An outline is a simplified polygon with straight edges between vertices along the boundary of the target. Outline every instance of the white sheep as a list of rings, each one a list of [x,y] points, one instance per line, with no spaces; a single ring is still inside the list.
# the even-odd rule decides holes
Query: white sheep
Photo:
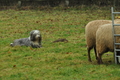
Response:
[[[104,53],[109,51],[113,52],[114,51],[113,42],[113,37],[112,28],[112,24],[107,24],[103,25],[97,30],[96,35],[96,48],[98,60],[98,64],[102,64],[103,62],[102,63],[102,58],[101,58]],[[115,26],[115,32],[116,34],[120,34],[120,26]],[[120,43],[120,37],[116,37],[116,42],[119,43]],[[120,48],[120,46],[115,46],[118,48]]]
[[[88,61],[90,61],[91,63],[90,51],[93,47],[94,49],[94,50],[96,58],[97,60],[96,46],[95,42],[96,44],[96,32],[99,27],[104,24],[112,23],[111,20],[95,20],[93,21],[92,21],[87,24],[85,28],[86,40],[87,45],[88,57]]]

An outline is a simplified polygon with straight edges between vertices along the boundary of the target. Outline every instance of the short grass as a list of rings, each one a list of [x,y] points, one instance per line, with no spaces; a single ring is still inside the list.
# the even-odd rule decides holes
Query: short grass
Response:
[[[97,8],[83,7],[84,8],[78,7],[80,8],[70,8],[66,10],[61,9],[57,10],[56,8],[54,9],[40,10],[22,10],[18,11],[14,10],[8,10],[0,11],[0,80],[119,80],[120,78],[119,73],[120,75],[120,70],[119,65],[115,65],[113,61],[113,54],[111,53],[107,53],[103,55],[103,59],[104,63],[103,65],[98,65],[95,59],[94,53],[92,50],[91,53],[92,58],[93,62],[92,63],[88,62],[86,46],[85,39],[85,25],[90,21],[100,19],[107,19],[105,20],[111,19],[111,17],[110,8],[104,8],[95,7]],[[34,49],[29,47],[18,47],[20,46],[14,47],[10,47],[9,44],[15,39],[27,37],[29,36],[29,31],[36,29],[37,29],[41,31],[42,36],[43,40],[42,43],[43,47],[41,48]],[[62,42],[56,43],[51,43],[55,40],[60,38],[65,38],[69,41],[66,43]]]

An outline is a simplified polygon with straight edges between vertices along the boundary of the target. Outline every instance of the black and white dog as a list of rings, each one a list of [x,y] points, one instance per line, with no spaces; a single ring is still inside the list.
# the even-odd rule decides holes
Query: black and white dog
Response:
[[[39,30],[34,30],[30,32],[30,36],[27,38],[23,38],[14,40],[14,42],[9,45],[11,46],[30,46],[34,48],[39,48],[43,46],[41,44],[42,38]]]

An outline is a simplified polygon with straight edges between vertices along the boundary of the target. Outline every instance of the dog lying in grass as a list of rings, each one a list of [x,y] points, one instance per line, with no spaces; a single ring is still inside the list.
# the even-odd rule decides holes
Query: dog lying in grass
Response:
[[[29,46],[35,48],[39,48],[43,46],[41,44],[42,38],[39,30],[34,30],[30,32],[30,36],[27,38],[23,38],[14,40],[13,43],[12,43],[9,45],[13,47],[16,46]]]

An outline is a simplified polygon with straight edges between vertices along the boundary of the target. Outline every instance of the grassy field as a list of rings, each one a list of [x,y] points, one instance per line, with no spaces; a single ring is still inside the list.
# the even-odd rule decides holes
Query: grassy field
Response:
[[[111,17],[110,8],[97,8],[99,7],[93,8],[84,7],[82,8],[70,8],[66,10],[55,9],[41,10],[10,10],[6,10],[0,11],[0,80],[120,80],[120,69],[119,65],[115,65],[113,59],[113,54],[109,52],[103,55],[103,60],[104,64],[102,65],[98,65],[96,60],[95,59],[94,53],[92,50],[91,54],[92,58],[92,63],[88,62],[86,45],[85,40],[85,25],[90,21],[98,19],[107,19],[105,20],[111,19]],[[41,31],[42,36],[43,40],[42,43],[43,47],[41,48],[34,49],[29,47],[24,47],[26,46],[21,47],[17,46],[18,47],[10,47],[9,44],[15,39],[21,38],[28,37],[31,30],[34,30],[37,29]],[[60,38],[64,38],[68,40],[68,42],[63,42],[53,43],[53,41],[58,39]]]

